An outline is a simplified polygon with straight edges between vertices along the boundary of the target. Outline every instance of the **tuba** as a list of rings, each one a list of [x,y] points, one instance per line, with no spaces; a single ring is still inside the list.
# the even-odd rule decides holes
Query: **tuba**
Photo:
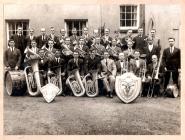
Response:
[[[66,81],[66,85],[68,85],[72,91],[74,95],[74,96],[79,97],[83,96],[85,93],[85,89],[83,84],[82,81],[81,77],[78,70],[74,70],[74,74],[73,74],[68,77]]]
[[[38,60],[40,59],[37,58],[32,59],[30,60],[31,66],[27,66],[24,70],[26,80],[28,92],[31,96],[38,96],[40,93],[41,86],[40,77],[38,64]]]
[[[89,72],[84,78],[83,81],[85,85],[86,95],[89,97],[95,97],[99,94],[98,85],[98,80],[97,76],[98,78],[97,74],[98,76],[97,72],[92,72],[92,76]]]

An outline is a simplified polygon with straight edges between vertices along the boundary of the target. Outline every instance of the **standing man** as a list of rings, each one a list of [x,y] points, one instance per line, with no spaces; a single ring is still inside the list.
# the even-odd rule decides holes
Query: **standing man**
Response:
[[[132,29],[128,29],[125,37],[123,38],[122,38],[121,42],[122,46],[121,44],[122,51],[126,50],[128,47],[127,48],[127,43],[128,41],[132,41],[133,39],[133,35],[132,37],[133,30]]]
[[[105,27],[104,36],[102,36],[101,40],[101,44],[106,48],[111,45],[112,40],[112,36],[111,38],[109,34],[110,33],[110,29],[106,28]]]
[[[113,92],[115,85],[114,87],[115,83],[116,69],[116,67],[115,62],[111,59],[109,58],[109,54],[106,50],[104,53],[104,58],[105,59],[101,60],[101,64],[99,70],[100,75],[103,79],[103,83],[107,92],[107,96],[110,96],[108,97],[113,98]]]
[[[15,48],[15,43],[13,39],[10,39],[8,42],[8,46],[9,46],[6,50],[4,56],[5,71],[6,70],[18,70],[20,68],[21,60],[21,53],[19,49]]]
[[[61,29],[60,32],[60,34],[58,38],[59,38],[59,48],[63,45],[65,44],[65,40],[67,36],[66,37],[66,33],[65,29]]]
[[[147,35],[146,37],[143,33],[143,29],[141,26],[138,30],[138,34],[135,38],[134,36],[133,42],[134,40],[134,44],[133,48],[135,49],[139,49],[140,53],[143,54],[144,53],[144,49],[146,46],[146,41],[145,41],[147,37]]]
[[[32,28],[29,29],[29,34],[26,38],[26,46],[31,46],[31,42],[32,40],[36,40],[36,36],[34,36],[34,29]]]
[[[157,36],[156,38],[156,29],[151,29],[151,33],[150,31],[153,42],[154,46],[158,46],[156,47],[160,50],[159,51],[161,50],[160,40]]]
[[[16,34],[12,36],[11,35],[11,39],[13,39],[15,44],[15,47],[20,50],[21,56],[20,69],[24,69],[24,63],[23,65],[24,61],[24,56],[25,58],[24,53],[24,51],[26,47],[26,41],[24,35],[22,34],[23,30],[22,27],[18,27],[17,30],[17,34]]]
[[[118,55],[121,51],[122,52],[120,47],[117,46],[117,40],[116,39],[112,39],[112,44],[111,42],[112,45],[107,48],[108,53],[109,51],[110,58],[114,60],[115,61],[119,60],[118,59]]]
[[[129,60],[134,58],[134,54],[135,50],[133,48],[133,41],[129,40],[128,42],[127,40],[127,47],[129,48],[124,51],[125,56],[127,59],[127,61],[131,61]]]
[[[45,28],[41,28],[40,32],[41,30],[41,35],[38,36],[37,39],[38,48],[42,48],[42,47],[47,45],[48,39],[48,35],[47,37]]]
[[[60,48],[59,45],[59,40],[57,36],[55,34],[55,28],[54,27],[50,27],[50,31],[51,31],[50,35],[48,35],[48,39],[51,40],[55,41],[54,42],[54,48],[59,49]]]
[[[85,27],[83,29],[83,35],[80,37],[83,38],[86,46],[88,46],[88,48],[90,48],[92,44],[92,41],[88,33],[88,29],[89,28]]]
[[[79,40],[79,36],[77,36],[77,30],[78,29],[74,28],[72,30],[72,35],[70,37],[71,43],[73,46],[77,45]]]
[[[164,50],[162,60],[163,60],[163,64],[165,72],[165,76],[164,89],[166,89],[166,88],[169,83],[170,78],[170,74],[172,74],[172,78],[175,85],[176,84],[179,89],[178,81],[179,75],[179,74],[181,66],[181,54],[180,49],[175,47],[175,38],[171,37],[169,38],[168,39],[169,43],[169,47]]]
[[[158,57],[158,61],[160,56],[160,51],[157,45],[156,47],[153,43],[153,41],[152,37],[149,36],[147,39],[147,45],[144,50],[144,52],[146,55],[146,57],[147,65],[152,63],[152,55],[156,54],[155,55]]]

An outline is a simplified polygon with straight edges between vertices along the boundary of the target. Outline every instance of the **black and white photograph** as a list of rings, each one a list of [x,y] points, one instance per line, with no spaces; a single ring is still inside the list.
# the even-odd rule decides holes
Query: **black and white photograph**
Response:
[[[181,50],[182,8],[180,4],[173,3],[165,4],[127,3],[120,1],[111,4],[104,1],[104,3],[85,4],[53,3],[7,3],[3,4],[3,44],[2,48],[3,52],[3,90],[3,135],[181,135]]]

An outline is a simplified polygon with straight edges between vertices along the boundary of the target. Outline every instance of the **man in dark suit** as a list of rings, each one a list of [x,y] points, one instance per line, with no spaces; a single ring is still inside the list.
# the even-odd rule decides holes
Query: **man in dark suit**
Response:
[[[101,37],[101,42],[100,42],[106,49],[108,45],[110,46],[112,41],[112,37],[110,37],[109,32],[110,34],[110,29],[106,28],[104,32],[104,36]]]
[[[15,43],[13,39],[10,39],[8,43],[9,47],[5,52],[4,57],[4,62],[6,71],[7,70],[18,70],[20,68],[21,58],[21,53],[19,49],[15,48]]]
[[[160,40],[157,36],[156,38],[156,29],[151,29],[151,31],[150,31],[153,42],[154,46],[157,46],[160,52],[161,48]]]
[[[88,33],[88,28],[87,27],[83,28],[83,35],[80,37],[83,38],[86,46],[88,46],[88,48],[90,48],[93,42],[92,42],[91,38]]]
[[[127,33],[125,37],[121,39],[121,48],[123,52],[125,50],[128,49],[127,42],[131,40],[133,40],[133,38],[132,33],[133,33],[132,29],[128,29],[130,30],[127,30]]]
[[[144,50],[144,49],[146,46],[146,41],[147,35],[146,37],[143,33],[143,28],[139,28],[138,31],[138,35],[137,36],[133,38],[134,44],[133,49],[139,49],[140,53],[143,54]]]
[[[74,74],[74,72],[73,74],[74,70],[77,70],[75,69],[79,70],[80,75],[83,76],[84,76],[84,64],[83,59],[80,59],[79,57],[79,53],[78,52],[74,52],[73,54],[73,58],[68,61],[67,70],[68,76],[71,76],[69,75]]]
[[[76,51],[79,53],[79,58],[84,59],[82,60],[87,59],[88,55],[89,47],[85,44],[84,39],[85,38],[80,38],[79,40],[79,44],[74,46],[75,47],[71,49],[73,52]]]
[[[32,40],[36,40],[36,36],[34,36],[34,29],[32,28],[29,29],[29,34],[26,38],[26,46],[31,46],[31,42]]]
[[[133,43],[135,43],[131,40],[130,40],[128,41],[127,42],[127,46],[128,48],[124,51],[122,52],[126,55],[125,56],[129,63],[131,61],[129,60],[134,58],[134,54],[135,50],[133,48]]]
[[[50,27],[51,34],[48,35],[48,39],[51,40],[55,41],[54,42],[54,48],[59,49],[60,48],[59,44],[59,40],[57,36],[55,34],[55,28],[54,27]]]
[[[37,38],[37,42],[38,48],[42,48],[42,47],[47,45],[48,37],[46,34],[46,32],[45,28],[41,28],[41,36],[40,34]]]
[[[59,40],[59,48],[60,50],[61,46],[65,44],[65,40],[67,36],[66,37],[66,33],[65,29],[61,29],[60,32],[60,34],[58,38]]]
[[[74,28],[72,30],[72,35],[70,37],[71,44],[74,46],[78,44],[79,38],[79,36],[77,36],[77,30],[78,29]]]
[[[154,45],[153,42],[152,36],[151,38],[150,35],[147,39],[147,45],[144,50],[144,54],[146,54],[146,57],[147,65],[152,63],[152,55],[155,55],[153,54],[157,55],[159,61],[160,53],[160,51],[159,47]]]
[[[24,64],[23,63],[25,55],[24,57],[24,51],[26,47],[26,42],[25,37],[26,36],[22,35],[23,30],[22,27],[18,27],[17,30],[17,34],[16,34],[12,36],[11,35],[11,39],[13,39],[15,43],[15,47],[20,50],[21,56],[22,56],[21,59],[20,65],[21,63],[20,68],[20,69],[24,69]]]
[[[172,73],[172,77],[174,84],[176,84],[179,89],[178,81],[179,75],[179,74],[181,66],[181,53],[179,48],[177,48],[174,46],[175,42],[175,38],[171,38],[173,37],[169,38],[168,39],[169,43],[169,47],[164,50],[162,60],[163,60],[163,64],[165,71],[165,79],[164,86],[165,90],[166,88],[169,83],[170,78],[170,74]]]

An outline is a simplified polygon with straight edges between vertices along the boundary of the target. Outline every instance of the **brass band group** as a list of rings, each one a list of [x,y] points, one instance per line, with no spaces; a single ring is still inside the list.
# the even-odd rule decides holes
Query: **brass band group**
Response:
[[[30,28],[29,33],[26,37],[22,35],[22,28],[18,26],[17,33],[9,38],[7,50],[5,51],[4,58],[5,70],[8,72],[18,71],[24,74],[28,93],[32,96],[36,96],[43,92],[45,85],[50,84],[46,89],[46,91],[54,89],[58,87],[57,95],[61,95],[84,96],[85,94],[90,97],[94,97],[101,94],[111,98],[120,90],[123,90],[123,96],[128,96],[125,94],[133,94],[134,90],[131,90],[138,81],[134,81],[131,76],[130,76],[130,80],[128,75],[132,75],[140,79],[141,85],[138,89],[140,96],[154,97],[161,96],[166,96],[166,92],[168,88],[173,92],[174,88],[178,90],[180,89],[180,57],[180,49],[175,46],[175,38],[173,37],[165,38],[169,42],[165,46],[161,46],[160,39],[156,37],[156,30],[152,28],[148,36],[144,35],[142,27],[138,28],[138,34],[133,38],[133,30],[128,29],[124,37],[120,36],[119,32],[115,32],[113,36],[110,36],[110,30],[105,28],[102,35],[98,29],[93,31],[93,35],[89,35],[88,27],[84,27],[81,36],[77,36],[77,29],[73,27],[71,36],[66,36],[66,29],[61,29],[59,36],[55,35],[55,28],[50,26],[50,34],[47,36],[45,28],[41,28],[41,33],[38,37],[34,35],[34,29]],[[118,76],[119,77],[123,75],[127,75],[127,80],[122,79],[121,84],[116,84]],[[5,80],[6,86],[9,83]]]

